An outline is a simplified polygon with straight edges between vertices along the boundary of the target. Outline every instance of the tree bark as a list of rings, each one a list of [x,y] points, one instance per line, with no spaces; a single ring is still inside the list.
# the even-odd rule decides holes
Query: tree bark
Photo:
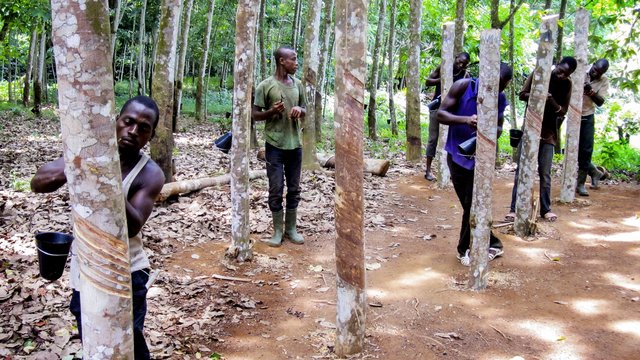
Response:
[[[80,293],[81,303],[91,305],[82,307],[83,353],[85,359],[102,359],[106,358],[133,359],[133,336],[130,265],[124,198],[122,194],[122,181],[115,135],[113,76],[111,60],[109,23],[103,20],[109,17],[107,3],[103,1],[88,1],[84,3],[53,0],[51,5],[52,15],[52,31],[58,78],[58,90],[65,169],[74,223],[74,233],[81,276]],[[82,6],[93,10],[88,12]]]
[[[390,166],[389,160],[381,159],[363,159],[364,164],[363,171],[375,175],[383,177],[385,176]],[[336,161],[335,156],[325,155],[319,155],[318,160],[321,166],[325,168],[335,168]]]
[[[306,97],[306,113],[304,121],[303,144],[303,155],[302,164],[304,169],[312,169],[319,168],[316,155],[315,126],[315,106],[317,87],[317,81],[319,62],[319,33],[321,16],[322,0],[310,0],[308,10],[308,19],[304,39],[303,49],[304,56],[302,81],[305,89]]]
[[[464,41],[464,28],[466,0],[458,0],[456,4],[455,34],[454,43],[454,54],[457,54],[463,51]]]
[[[114,4],[114,14],[111,25],[111,41],[110,48],[111,56],[113,60],[113,63],[115,63],[115,51],[117,36],[117,31],[119,27],[121,21],[125,11],[122,11],[122,7],[121,0],[113,0]]]
[[[30,92],[30,84],[32,75],[32,71],[34,66],[34,61],[37,57],[35,55],[37,40],[38,37],[37,30],[33,29],[31,36],[30,45],[28,57],[26,64],[26,71],[24,80],[23,95],[22,102],[23,106],[27,107],[29,102]]]
[[[180,49],[175,86],[174,103],[172,121],[172,131],[175,132],[177,127],[177,123],[181,113],[181,109],[183,89],[183,85],[185,65],[188,46],[188,42],[192,8],[193,6],[193,0],[187,0],[185,8],[182,17]]]
[[[422,0],[410,0],[410,7],[409,55],[407,69],[406,121],[406,135],[407,141],[406,160],[412,162],[416,162],[420,160],[422,151],[420,121],[420,109],[421,105],[419,96],[420,92],[420,54],[421,34],[422,4]]]
[[[553,51],[556,38],[558,15],[543,17],[540,32],[539,46],[528,105],[525,115],[524,133],[521,142],[521,152],[519,162],[519,172],[517,182],[516,216],[514,224],[515,233],[521,237],[529,236],[535,229],[535,225],[531,221],[532,209],[531,205],[532,201],[534,180],[538,174],[536,170],[542,120],[550,81],[551,67],[553,60]]]
[[[253,257],[252,244],[249,237],[250,228],[249,173],[249,158],[250,138],[251,96],[254,78],[255,48],[256,29],[260,0],[239,0],[236,15],[236,31],[234,77],[233,122],[233,133],[231,153],[231,194],[232,216],[231,227],[232,243],[227,252],[227,256],[242,262],[249,260]]]
[[[209,0],[209,5],[207,19],[206,35],[205,35],[203,52],[196,91],[196,106],[195,104],[196,119],[200,121],[204,120],[203,99],[206,94],[204,94],[204,83],[206,75],[206,71],[208,62],[208,57],[210,42],[213,15],[215,4],[215,0]]]
[[[367,0],[336,0],[336,79],[335,86],[336,102],[334,118],[337,125],[335,130],[336,148],[336,223],[337,313],[337,329],[335,349],[337,356],[342,357],[361,352],[364,346],[365,322],[366,284],[364,262],[364,222],[363,174],[352,169],[363,169],[363,119],[364,85],[366,70]]]
[[[382,38],[384,31],[384,26],[386,10],[386,0],[380,0],[379,2],[378,21],[372,57],[372,62],[368,85],[369,99],[369,104],[367,109],[368,113],[367,119],[368,125],[368,135],[371,140],[377,140],[376,107],[376,101],[378,78],[378,67],[379,61],[378,59],[380,55]],[[418,51],[418,58],[419,56],[419,49]]]
[[[574,201],[578,169],[578,159],[579,139],[581,120],[584,86],[584,82],[588,65],[587,61],[588,45],[589,12],[582,8],[577,10],[575,17],[574,36],[574,55],[577,61],[577,67],[575,72],[571,75],[572,83],[572,91],[569,109],[567,116],[566,140],[560,201],[565,202],[570,202]]]
[[[174,141],[172,129],[172,119],[174,96],[174,83],[175,79],[177,40],[182,0],[163,0],[158,39],[152,81],[152,93],[160,111],[159,121],[155,131],[155,135],[150,144],[151,157],[162,169],[165,176],[165,182],[171,182],[173,178],[173,155]]]
[[[477,130],[477,135],[472,203],[470,213],[471,239],[471,262],[469,282],[470,288],[474,290],[483,290],[487,287],[488,265],[488,252],[492,222],[492,202],[493,180],[495,169],[498,111],[498,97],[500,66],[500,30],[496,29],[482,31],[480,42],[480,69],[478,85],[477,113],[478,117]]]
[[[559,21],[557,41],[556,51],[555,58],[555,63],[559,63],[562,58],[563,54],[563,38],[564,28],[563,21],[565,17],[566,8],[567,4],[567,0],[561,0],[560,4],[559,13]],[[554,148],[555,154],[562,154],[562,140],[559,135]],[[557,127],[557,133],[561,135],[561,123]]]
[[[321,143],[322,139],[322,126],[324,115],[323,97],[326,97],[326,84],[327,80],[326,71],[328,62],[330,55],[328,51],[329,47],[329,44],[333,34],[331,25],[335,0],[324,0],[324,19],[321,25],[321,32],[323,39],[321,44],[319,65],[317,82],[318,84],[318,88],[316,92],[315,107],[315,117],[316,143]]]
[[[145,22],[146,12],[147,0],[142,0],[142,6],[140,16],[140,21],[138,37],[139,46],[138,63],[138,91],[139,95],[146,95],[147,93],[146,85],[145,50]]]
[[[441,54],[442,61],[440,70],[441,78],[441,98],[444,99],[453,83],[453,64],[454,60],[453,45],[455,37],[455,24],[452,22],[443,23],[442,47]],[[437,180],[439,189],[445,188],[451,185],[450,173],[447,163],[447,153],[444,147],[447,140],[448,130],[448,126],[439,124],[439,135],[435,159],[438,166]]]
[[[395,109],[394,92],[393,82],[394,78],[394,57],[395,35],[395,28],[396,14],[397,0],[392,0],[392,4],[390,10],[390,25],[389,30],[388,53],[388,80],[387,87],[389,102],[389,115],[392,134],[396,137],[398,134],[398,128]]]
[[[46,36],[45,25],[43,24],[41,29],[39,46],[37,66],[36,69],[36,73],[34,77],[34,106],[32,111],[39,117],[40,113],[42,103],[43,87],[44,89],[43,83],[45,67],[46,49]]]
[[[259,34],[258,32],[259,40],[259,59],[260,69],[258,82],[266,78],[267,70],[266,59],[267,59],[265,39],[265,33],[264,29],[265,25],[266,0],[261,0],[260,4],[259,25]]]
[[[509,122],[512,129],[518,129],[517,121],[516,96],[515,81],[511,81],[509,86],[509,90],[510,114]],[[514,26],[515,24],[514,17],[511,17],[509,24],[509,43],[508,50],[509,64],[513,70],[515,69],[514,54],[514,47],[515,31]],[[510,0],[510,11],[513,12],[515,7],[515,0]],[[514,153],[515,155],[515,147],[514,149]],[[514,155],[514,161],[516,160]]]

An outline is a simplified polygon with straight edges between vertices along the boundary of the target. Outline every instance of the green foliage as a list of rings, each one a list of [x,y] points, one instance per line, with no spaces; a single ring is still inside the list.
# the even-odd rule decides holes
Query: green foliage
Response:
[[[593,159],[593,162],[606,168],[611,172],[615,174],[633,173],[637,174],[640,173],[640,151],[629,146],[629,144],[622,141],[611,141],[609,142],[602,142],[596,143]]]
[[[26,179],[20,178],[14,172],[10,172],[10,181],[12,189],[17,192],[29,192],[30,190],[30,180]]]

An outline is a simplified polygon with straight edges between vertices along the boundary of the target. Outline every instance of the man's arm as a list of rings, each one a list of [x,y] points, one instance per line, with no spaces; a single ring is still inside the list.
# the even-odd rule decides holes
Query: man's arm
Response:
[[[519,93],[519,100],[523,101],[528,102],[530,94],[532,83],[533,71],[527,78],[520,92]]]
[[[440,69],[440,64],[430,75],[425,84],[427,87],[434,86],[440,83],[441,82]]]
[[[606,88],[602,95],[598,92],[594,91],[589,84],[586,84],[584,88],[584,95],[589,96],[595,104],[599,107],[601,107],[604,103],[605,102],[604,93],[606,93]],[[608,89],[608,83],[606,86]]]
[[[142,171],[136,179],[135,183],[140,184],[136,191],[129,198],[125,197],[125,204],[128,232],[128,236],[132,237],[138,234],[150,215],[152,211],[155,200],[162,189],[165,179],[164,174],[156,163],[149,161]]]
[[[63,156],[46,164],[38,169],[31,181],[31,190],[36,193],[47,193],[55,191],[65,184],[67,181],[64,171],[65,164]]]
[[[465,116],[456,115],[452,112],[457,108],[459,100],[460,100],[467,88],[471,82],[471,79],[461,79],[454,83],[444,99],[437,113],[437,119],[439,123],[447,125],[455,125],[466,124],[474,128],[477,128],[477,115]]]
[[[272,107],[266,110],[264,110],[260,107],[254,104],[252,107],[252,117],[257,121],[263,121],[271,118],[275,115],[284,112],[285,109],[283,101],[279,101],[274,103]]]

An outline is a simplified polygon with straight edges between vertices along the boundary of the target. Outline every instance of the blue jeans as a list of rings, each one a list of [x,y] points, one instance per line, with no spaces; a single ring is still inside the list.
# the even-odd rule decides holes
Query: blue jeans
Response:
[[[451,174],[451,180],[462,207],[463,211],[459,242],[457,248],[458,254],[463,255],[470,247],[470,232],[471,228],[470,221],[470,213],[473,196],[474,170],[469,170],[453,162],[450,153],[447,157],[448,166]],[[490,248],[495,248],[502,249],[503,246],[501,242],[491,231],[490,236]]]
[[[551,211],[551,168],[554,152],[554,145],[540,142],[538,157],[538,172],[540,180],[540,215],[542,216]],[[511,213],[515,211],[517,192],[517,188],[519,168],[519,163],[518,164],[515,175],[510,208]],[[518,148],[518,153],[517,157],[519,162],[522,142],[521,142]]]
[[[289,150],[280,149],[266,142],[265,147],[266,170],[269,182],[269,194],[268,203],[269,207],[272,212],[280,212],[283,208],[283,196],[285,181],[286,180],[287,191],[286,198],[286,209],[297,209],[300,198],[300,185],[302,162],[302,149],[300,148]]]
[[[147,310],[146,296],[147,292],[146,284],[149,278],[149,269],[136,271],[131,274],[132,288],[133,325],[134,345],[134,355],[135,360],[146,360],[150,359],[150,353],[143,335],[144,322]],[[78,330],[81,338],[82,338],[80,293],[74,289],[70,304],[70,311],[76,318]]]
[[[578,165],[579,169],[586,172],[590,171],[593,150],[595,129],[594,128],[594,115],[593,114],[582,117],[580,131],[579,142]]]

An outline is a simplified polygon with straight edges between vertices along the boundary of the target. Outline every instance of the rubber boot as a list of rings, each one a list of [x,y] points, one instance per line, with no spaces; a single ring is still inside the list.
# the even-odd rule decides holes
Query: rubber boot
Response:
[[[297,233],[296,229],[297,213],[297,209],[286,209],[285,226],[285,237],[295,244],[304,244],[304,239],[301,235]]]
[[[589,196],[589,194],[587,190],[586,191],[585,183],[587,176],[587,172],[583,170],[578,170],[578,175],[576,191],[580,196]]]
[[[272,217],[273,223],[274,233],[271,239],[266,243],[272,247],[277,247],[281,246],[282,242],[283,232],[283,216],[284,214],[282,210],[276,212],[272,212]]]
[[[593,163],[591,163],[589,167],[589,171],[588,172],[591,177],[592,188],[597,189],[599,189],[600,181],[603,176],[603,173],[599,171]]]

